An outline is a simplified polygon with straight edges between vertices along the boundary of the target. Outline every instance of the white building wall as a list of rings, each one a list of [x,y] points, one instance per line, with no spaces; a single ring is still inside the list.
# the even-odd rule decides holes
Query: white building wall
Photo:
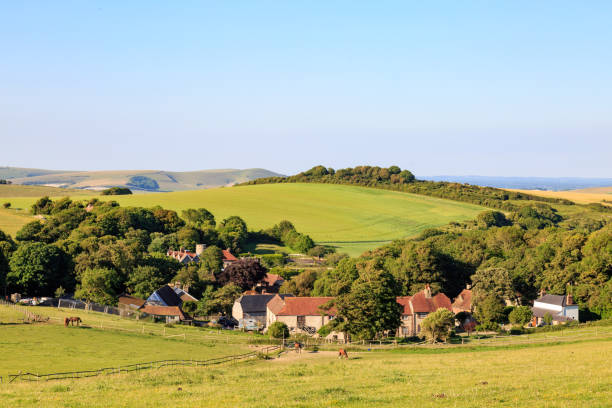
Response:
[[[567,306],[564,308],[563,315],[567,317],[571,318],[577,321],[579,320],[579,308],[576,304],[571,306]]]
[[[239,302],[235,302],[232,308],[232,316],[234,319],[239,320],[243,318],[243,313],[242,308]]]

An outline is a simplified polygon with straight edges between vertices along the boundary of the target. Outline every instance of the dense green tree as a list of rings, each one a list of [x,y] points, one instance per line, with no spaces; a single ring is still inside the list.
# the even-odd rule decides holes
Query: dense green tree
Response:
[[[220,223],[218,227],[219,239],[224,246],[235,253],[239,253],[245,244],[248,237],[248,233],[246,224],[239,216],[232,216],[225,219]]]
[[[318,276],[318,271],[310,269],[304,271],[290,279],[284,282],[280,289],[280,293],[287,294],[292,294],[296,296],[310,296],[313,289],[314,284]]]
[[[165,275],[153,266],[138,266],[129,274],[129,278],[127,282],[127,287],[130,293],[135,296],[146,300],[153,292],[168,282]]]
[[[37,242],[21,244],[11,256],[9,263],[10,271],[7,276],[8,283],[11,288],[27,295],[34,296],[51,296],[58,287],[70,288],[74,287],[74,279],[72,273],[72,266],[69,257],[56,246]]]
[[[365,270],[360,273],[359,278],[352,284],[350,292],[337,297],[335,303],[338,313],[339,322],[343,323],[341,329],[359,338],[370,339],[388,330],[395,330],[400,325],[401,307],[396,300],[397,293],[393,290],[396,286],[393,276],[387,272],[375,270]]]
[[[454,326],[455,318],[452,312],[444,308],[440,308],[426,317],[421,324],[421,329],[426,338],[433,343],[440,341],[446,341],[449,335],[450,329]]]
[[[200,271],[201,275],[212,275],[214,276],[220,273],[223,268],[223,255],[222,251],[219,247],[215,246],[207,246],[204,250],[199,256],[200,262]]]
[[[212,310],[216,313],[220,313],[227,316],[231,316],[233,305],[236,299],[240,297],[242,293],[242,289],[237,285],[231,283],[222,287],[215,291],[210,302],[210,306]]]
[[[81,282],[77,287],[75,294],[75,298],[83,299],[88,301],[105,305],[116,305],[118,296],[121,292],[122,285],[120,276],[114,269],[100,268],[86,269],[81,275]]]
[[[214,228],[216,225],[215,216],[207,210],[203,208],[199,208],[197,209],[188,209],[184,210],[181,214],[183,219],[184,219],[191,225],[201,229]]]
[[[476,221],[479,227],[486,229],[492,227],[501,227],[506,226],[512,223],[508,220],[502,212],[496,211],[486,211],[481,213],[477,216]]]
[[[530,322],[533,316],[532,309],[528,306],[518,306],[511,311],[508,317],[510,323],[518,325],[522,327],[523,326]]]
[[[506,317],[505,312],[504,314],[505,305],[499,297],[492,294],[488,294],[483,296],[476,305],[474,305],[476,319],[483,325],[489,325],[492,323],[503,323]]]

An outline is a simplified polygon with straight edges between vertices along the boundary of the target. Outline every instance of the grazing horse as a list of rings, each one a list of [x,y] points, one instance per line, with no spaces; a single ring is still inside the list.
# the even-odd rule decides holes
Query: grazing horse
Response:
[[[298,342],[294,342],[294,349],[296,353],[301,354],[301,351],[302,347],[300,343]]]
[[[348,359],[348,355],[345,349],[339,349],[338,354],[338,358],[343,359],[341,358],[345,358]]]
[[[80,317],[66,317],[64,320],[65,327],[67,327],[69,325],[74,325],[79,326],[79,322],[80,324],[82,321]]]

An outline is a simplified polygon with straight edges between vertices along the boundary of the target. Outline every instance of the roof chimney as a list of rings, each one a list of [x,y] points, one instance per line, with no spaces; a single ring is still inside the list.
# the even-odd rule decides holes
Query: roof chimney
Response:
[[[574,305],[573,298],[573,296],[572,295],[568,293],[566,296],[566,305]]]
[[[426,298],[430,298],[432,297],[430,285],[428,284],[426,284],[424,291],[425,296]]]
[[[467,285],[466,283],[466,288],[467,290],[471,290],[472,285],[468,283]]]

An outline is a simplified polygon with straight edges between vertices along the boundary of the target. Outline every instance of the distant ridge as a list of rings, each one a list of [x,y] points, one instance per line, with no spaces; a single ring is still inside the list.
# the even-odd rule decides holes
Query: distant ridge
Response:
[[[441,176],[420,176],[419,179],[435,181],[442,181],[464,183],[486,187],[532,190],[553,190],[551,191],[582,189],[587,188],[612,186],[612,178],[590,178],[568,177],[553,178],[543,177],[505,177],[483,176],[472,175],[468,176],[453,176],[443,175]]]
[[[159,170],[123,170],[101,171],[69,171],[36,169],[12,167],[0,167],[0,179],[8,179],[15,184],[34,185],[42,185],[54,187],[99,190],[116,186],[127,187],[135,191],[154,192],[193,190],[225,186],[246,182],[258,178],[280,176],[280,174],[264,169],[257,168],[249,169],[219,169],[184,172],[175,172]]]

